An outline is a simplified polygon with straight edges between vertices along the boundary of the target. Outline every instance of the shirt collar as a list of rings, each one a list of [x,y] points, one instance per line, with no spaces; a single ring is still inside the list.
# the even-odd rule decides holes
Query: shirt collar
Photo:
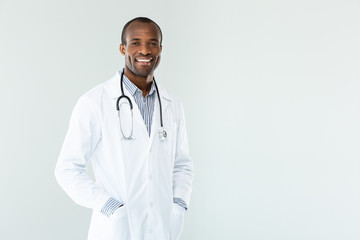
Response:
[[[130,93],[133,97],[134,96],[136,92],[142,92],[136,85],[127,78],[125,74],[123,75],[124,77],[123,82],[126,88]],[[156,89],[153,82],[152,82],[150,91],[149,91],[148,95],[152,95],[156,90]],[[120,77],[123,71],[119,71]]]

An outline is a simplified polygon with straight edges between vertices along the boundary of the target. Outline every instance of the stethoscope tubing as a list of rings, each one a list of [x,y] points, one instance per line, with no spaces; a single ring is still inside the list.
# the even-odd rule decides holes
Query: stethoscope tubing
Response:
[[[119,118],[121,131],[124,138],[129,140],[132,139],[133,127],[133,106],[132,102],[130,98],[124,94],[123,84],[124,68],[121,74],[120,80],[120,84],[121,94],[118,98],[116,104],[116,109],[118,112],[118,116]],[[125,98],[129,104],[130,105],[132,120],[132,129],[129,137],[125,137],[125,136],[122,129],[120,117],[120,100],[123,98]],[[162,134],[162,139],[166,137],[167,135],[166,131],[163,128],[163,122],[162,107],[161,100],[157,84],[156,85],[155,77],[153,77],[153,79],[154,85],[156,90],[159,103],[160,117],[160,122],[161,130],[159,133],[160,137]]]

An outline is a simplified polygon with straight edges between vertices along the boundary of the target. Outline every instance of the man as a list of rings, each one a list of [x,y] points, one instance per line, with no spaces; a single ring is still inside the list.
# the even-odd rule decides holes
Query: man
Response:
[[[89,91],[80,98],[73,111],[68,129],[55,171],[56,178],[60,185],[73,200],[80,205],[93,209],[93,213],[88,236],[89,240],[143,240],[151,239],[158,240],[178,239],[182,230],[184,214],[189,204],[193,174],[192,161],[189,155],[183,109],[180,102],[154,81],[154,71],[159,64],[162,50],[162,33],[160,27],[150,19],[141,17],[129,21],[123,28],[120,52],[125,58],[125,69],[117,72],[114,77]],[[86,164],[91,161],[96,181],[91,180],[86,172]],[[130,105],[133,109],[131,114]]]

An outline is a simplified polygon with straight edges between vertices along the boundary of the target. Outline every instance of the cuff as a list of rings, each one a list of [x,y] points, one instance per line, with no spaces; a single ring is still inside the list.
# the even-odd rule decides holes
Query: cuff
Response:
[[[173,198],[173,203],[175,203],[184,208],[186,209],[184,210],[187,210],[187,206],[185,201],[180,198]]]
[[[104,204],[104,205],[101,211],[104,215],[109,216],[113,214],[115,210],[122,206],[123,204],[116,199],[112,197]]]

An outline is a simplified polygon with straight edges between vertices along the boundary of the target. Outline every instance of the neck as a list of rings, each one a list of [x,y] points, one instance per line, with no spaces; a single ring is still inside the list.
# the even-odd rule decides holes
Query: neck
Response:
[[[124,73],[127,78],[142,91],[144,97],[148,94],[151,88],[152,83],[153,79],[153,71],[150,75],[146,76],[142,76],[136,75],[129,70],[130,69],[125,68]]]

